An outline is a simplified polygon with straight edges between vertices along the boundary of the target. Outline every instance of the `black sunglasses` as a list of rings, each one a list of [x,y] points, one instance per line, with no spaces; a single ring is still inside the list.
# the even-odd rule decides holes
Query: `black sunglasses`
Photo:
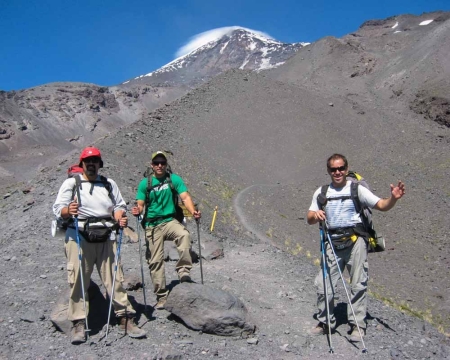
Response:
[[[87,164],[91,163],[96,164],[100,163],[100,158],[96,157],[90,157],[83,160],[83,162]]]
[[[151,163],[155,166],[161,165],[164,166],[168,163],[165,161],[154,161]]]
[[[328,169],[329,169],[331,173],[333,173],[337,171],[338,171],[342,172],[346,170],[346,166],[341,166],[339,167],[328,167]]]

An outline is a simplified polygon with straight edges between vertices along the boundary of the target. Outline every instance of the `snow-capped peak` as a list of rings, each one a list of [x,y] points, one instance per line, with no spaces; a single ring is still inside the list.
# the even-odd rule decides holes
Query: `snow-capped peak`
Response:
[[[213,30],[197,35],[178,51],[179,57],[155,71],[136,77],[135,81],[142,81],[147,78],[145,82],[156,83],[187,83],[200,81],[232,68],[236,68],[259,71],[281,65],[299,49],[309,43],[283,43],[274,39],[270,35],[257,31],[237,26],[232,26]]]

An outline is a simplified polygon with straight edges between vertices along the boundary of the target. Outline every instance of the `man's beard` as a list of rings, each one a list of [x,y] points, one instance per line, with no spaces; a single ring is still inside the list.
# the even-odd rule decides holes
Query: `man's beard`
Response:
[[[90,177],[96,175],[96,169],[95,165],[89,165],[87,166],[86,167],[86,175]]]

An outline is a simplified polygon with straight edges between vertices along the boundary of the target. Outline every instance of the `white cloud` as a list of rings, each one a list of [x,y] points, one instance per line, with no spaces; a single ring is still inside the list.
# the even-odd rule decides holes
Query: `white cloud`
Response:
[[[226,27],[218,28],[211,30],[195,35],[189,39],[187,43],[177,50],[175,57],[178,58],[185,55],[206,44],[209,42],[216,40],[229,33],[235,30],[239,29],[243,29],[264,37],[269,39],[273,38],[269,35],[260,31],[254,30],[249,29],[238,26],[233,26],[231,27]]]

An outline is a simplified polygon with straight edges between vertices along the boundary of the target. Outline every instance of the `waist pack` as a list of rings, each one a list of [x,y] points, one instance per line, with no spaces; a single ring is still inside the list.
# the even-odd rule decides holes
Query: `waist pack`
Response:
[[[106,241],[111,238],[112,231],[117,228],[117,223],[112,227],[105,226],[107,221],[112,219],[108,219],[88,218],[85,222],[83,229],[79,229],[80,233],[87,242],[92,243],[101,243]],[[102,224],[91,225],[92,223],[96,223],[101,222]]]
[[[80,233],[87,242],[92,243],[100,243],[105,242],[110,239],[112,232],[112,228],[105,227],[93,228],[95,227],[91,227],[87,230],[81,230],[79,231]]]
[[[334,230],[330,230],[328,231],[330,236],[331,241],[335,250],[341,250],[349,247],[353,245],[356,241],[358,237],[357,233],[356,233],[354,228],[339,228],[341,229]]]

